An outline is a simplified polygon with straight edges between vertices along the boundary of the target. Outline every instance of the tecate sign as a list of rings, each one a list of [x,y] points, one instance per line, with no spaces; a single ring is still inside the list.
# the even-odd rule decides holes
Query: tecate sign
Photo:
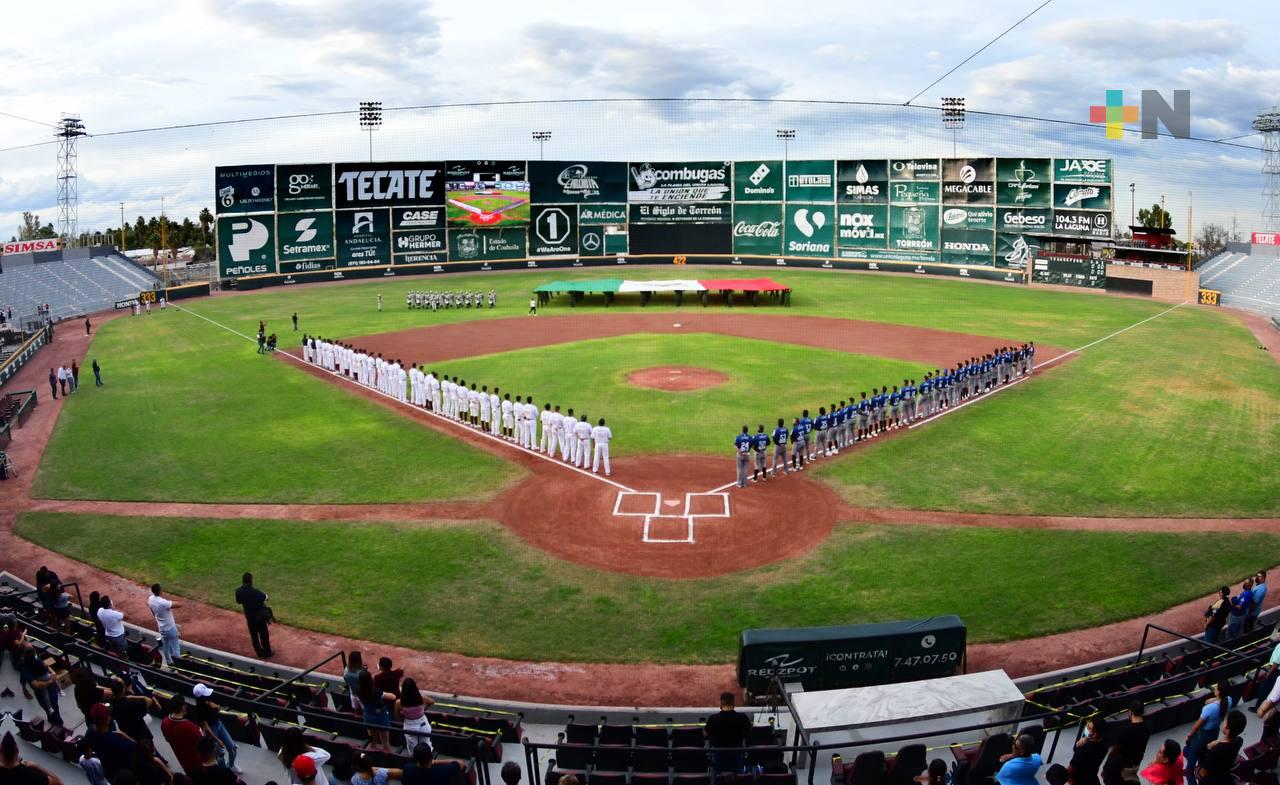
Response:
[[[12,254],[29,253],[59,250],[60,242],[58,238],[42,239],[7,242],[3,245],[3,254]]]
[[[367,202],[412,200],[416,199],[429,200],[433,196],[432,179],[436,174],[435,170],[421,169],[423,170],[379,170],[345,171],[339,177],[339,187],[344,190],[346,202]]]

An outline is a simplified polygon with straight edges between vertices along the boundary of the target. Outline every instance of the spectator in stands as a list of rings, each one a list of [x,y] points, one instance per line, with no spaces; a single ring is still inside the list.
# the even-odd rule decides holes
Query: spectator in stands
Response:
[[[102,624],[107,648],[120,657],[125,657],[127,653],[127,642],[125,628],[123,622],[124,614],[112,607],[112,601],[108,595],[103,595],[100,600],[100,607],[97,613],[97,617]]]
[[[1100,785],[1099,770],[1108,750],[1105,729],[1105,720],[1100,717],[1093,717],[1086,722],[1084,734],[1076,744],[1068,766],[1068,781],[1073,785]]]
[[[34,647],[27,643],[23,653],[21,663],[18,669],[21,683],[25,693],[29,687],[37,702],[45,712],[50,725],[63,725],[59,704],[60,690],[58,686],[56,676],[42,657],[38,656]]]
[[[1037,785],[1036,774],[1042,764],[1041,756],[1034,751],[1036,744],[1035,738],[1028,734],[1020,734],[1013,742],[1013,751],[1000,757],[1002,764],[994,779],[1001,785]]]
[[[1181,746],[1174,739],[1166,739],[1163,744],[1157,751],[1153,763],[1141,771],[1141,778],[1152,785],[1182,785],[1184,776],[1184,763]]]
[[[172,749],[179,764],[189,777],[202,765],[202,759],[197,747],[197,742],[204,735],[199,726],[187,717],[187,702],[181,694],[175,694],[170,699],[168,706],[168,715],[161,723],[162,734]]]
[[[359,675],[364,669],[361,651],[351,651],[348,655],[343,675],[344,683],[352,705],[353,712],[358,716],[362,716],[362,710],[358,693],[359,681]]]
[[[1186,778],[1188,785],[1196,785],[1196,775],[1199,758],[1211,742],[1218,737],[1222,722],[1235,702],[1229,694],[1229,683],[1223,682],[1215,685],[1211,696],[1206,700],[1199,716],[1187,736],[1185,746]]]
[[[165,761],[158,756],[152,739],[148,738],[138,739],[131,765],[131,769],[137,778],[140,785],[173,785],[173,775]]]
[[[1263,603],[1267,594],[1266,571],[1259,571],[1254,577],[1252,596],[1252,602],[1245,622],[1245,632],[1252,631],[1262,610]]]
[[[16,615],[10,611],[0,615],[0,662],[2,662],[6,654],[16,669],[20,663],[26,640],[26,629],[17,619]]]
[[[720,711],[708,718],[705,727],[705,734],[712,748],[732,748],[711,752],[711,761],[715,779],[726,773],[737,774],[743,770],[743,752],[739,749],[731,749],[745,747],[748,734],[752,724],[750,718],[735,711],[735,696],[729,692],[723,692],[720,697]]]
[[[112,716],[118,728],[136,742],[152,739],[152,735],[148,723],[148,716],[153,709],[158,715],[161,710],[159,703],[151,696],[130,694],[125,680],[117,676],[112,678],[110,701]]]
[[[1226,624],[1231,608],[1230,588],[1222,585],[1219,592],[1219,598],[1207,608],[1204,614],[1206,621],[1204,632],[1204,640],[1209,643],[1218,643],[1220,638],[1222,629]]]
[[[949,771],[946,762],[938,758],[931,760],[925,772],[914,778],[915,781],[921,785],[946,785],[948,775]]]
[[[384,656],[379,658],[378,666],[380,671],[372,677],[376,687],[386,693],[391,693],[398,698],[400,694],[400,682],[405,672],[401,669],[392,669],[392,662],[391,658]]]
[[[101,378],[101,372],[100,365],[95,357],[92,363],[92,368],[95,378],[95,386],[99,387],[103,386],[103,382]]]
[[[1144,721],[1144,705],[1141,700],[1133,700],[1128,707],[1128,722],[1110,733],[1110,750],[1102,769],[1102,777],[1104,785],[1117,785],[1137,782],[1137,773],[1149,739],[1149,730]]]
[[[1258,682],[1261,686],[1257,691],[1257,699],[1254,704],[1253,708],[1255,712],[1261,713],[1260,709],[1274,688],[1280,676],[1280,642],[1273,649],[1267,664],[1263,666]]]
[[[90,665],[83,661],[71,662],[70,669],[74,700],[83,717],[88,718],[93,705],[108,699],[108,691],[99,686],[92,672]]]
[[[161,638],[163,661],[168,665],[173,665],[176,660],[182,656],[179,635],[179,630],[173,615],[174,602],[162,596],[162,587],[158,582],[151,586],[152,596],[148,598],[148,606],[155,618],[158,632]]]
[[[54,369],[50,368],[48,379],[51,389],[52,399],[56,400],[58,397],[58,381],[56,373]]]
[[[1246,619],[1252,603],[1252,578],[1246,578],[1242,585],[1242,591],[1231,599],[1231,609],[1227,629],[1227,640],[1233,640],[1242,633]]]
[[[513,761],[508,761],[503,764],[500,772],[500,776],[504,785],[520,785],[522,774],[519,764]],[[404,781],[405,785],[437,785],[436,783],[420,782],[415,782],[411,783],[409,779],[409,767],[406,767]],[[417,759],[416,748],[415,750],[415,763]]]
[[[90,745],[102,763],[102,766],[108,780],[114,781],[118,773],[130,766],[136,746],[135,742],[119,731],[112,729],[111,709],[105,704],[99,703],[92,707],[88,720],[89,726],[84,735],[84,741]]]
[[[355,759],[355,772],[350,780],[351,785],[388,785],[389,780],[400,780],[403,775],[402,769],[375,767],[366,755],[362,754]]]
[[[560,777],[557,785],[581,785],[579,778],[575,775],[570,774]]]
[[[89,785],[111,785],[105,774],[101,760],[95,756],[92,746],[88,741],[80,741],[80,756],[77,762],[85,775]]]
[[[88,612],[95,629],[95,634],[94,641],[99,646],[105,648],[106,644],[105,639],[105,630],[102,623],[97,614],[101,606],[101,597],[98,591],[91,591],[90,595]]]
[[[55,627],[68,636],[71,632],[71,618],[73,606],[73,600],[70,594],[63,587],[51,585],[51,593],[54,597],[52,610]]]
[[[197,751],[202,759],[198,768],[190,775],[194,785],[236,785],[237,777],[235,773],[219,763],[219,745],[213,737],[206,735],[197,740]]]
[[[405,785],[450,785],[462,779],[462,767],[455,762],[436,763],[434,751],[425,744],[419,744],[413,750],[413,762],[406,766],[401,774],[401,781]],[[520,785],[520,766],[514,761],[508,761],[502,765],[502,777],[503,785]]]
[[[195,714],[194,718],[206,735],[213,737],[221,748],[219,758],[225,757],[225,766],[238,774],[243,773],[236,766],[237,748],[221,719],[221,707],[210,699],[214,691],[203,683],[193,686],[193,694],[196,700]]]
[[[297,768],[298,760],[305,757],[311,761],[310,765],[313,770],[311,777],[316,785],[329,785],[323,766],[330,758],[330,753],[326,750],[314,748],[306,743],[303,731],[300,727],[291,727],[286,731],[277,758],[294,779],[302,779],[302,775]]]
[[[243,608],[253,647],[259,657],[269,657],[273,655],[270,643],[268,625],[272,615],[266,603],[269,596],[254,586],[252,573],[245,572],[242,577],[242,585],[236,590],[235,599]]]
[[[0,742],[0,781],[8,785],[62,785],[60,778],[44,768],[21,759],[19,744],[12,734],[6,731]]]
[[[1231,770],[1235,765],[1243,743],[1242,734],[1247,723],[1244,713],[1233,709],[1222,724],[1221,737],[1208,745],[1196,771],[1196,779],[1204,785],[1235,785]],[[1191,781],[1190,772],[1187,779]]]
[[[357,692],[362,708],[362,722],[376,727],[368,728],[371,744],[381,747],[386,752],[390,751],[388,736],[389,719],[387,709],[387,701],[394,701],[395,696],[377,689],[374,684],[372,676],[366,669],[359,673]]]
[[[434,700],[421,694],[414,680],[410,678],[404,680],[399,699],[395,702],[395,716],[401,721],[405,735],[407,749],[415,750],[418,744],[424,744],[430,748],[431,744],[430,735],[432,731],[425,712],[428,707],[434,704]]]
[[[306,755],[300,755],[293,761],[292,770],[297,781],[298,785],[309,785],[318,782],[317,777],[321,769],[311,757]]]

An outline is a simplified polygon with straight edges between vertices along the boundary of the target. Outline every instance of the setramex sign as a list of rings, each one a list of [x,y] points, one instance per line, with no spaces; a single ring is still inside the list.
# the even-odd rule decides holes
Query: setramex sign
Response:
[[[3,254],[18,254],[60,250],[60,240],[56,238],[6,242],[3,246]]]

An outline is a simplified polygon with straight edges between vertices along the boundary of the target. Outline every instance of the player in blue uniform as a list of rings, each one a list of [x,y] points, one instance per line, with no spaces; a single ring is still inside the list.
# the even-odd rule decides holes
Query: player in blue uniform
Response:
[[[792,444],[792,471],[798,471],[803,470],[805,461],[806,449],[806,437],[807,433],[804,423],[801,418],[793,418],[793,424],[790,435]]]
[[[867,392],[863,391],[857,404],[858,417],[859,419],[857,437],[860,440],[864,440],[870,437],[871,415],[871,403],[867,396]]]
[[[804,454],[805,462],[813,462],[813,452],[814,448],[812,436],[812,432],[814,428],[814,423],[809,414],[809,410],[805,409],[802,413],[800,420],[801,425],[804,430]]]
[[[916,388],[914,380],[904,380],[904,386],[902,389],[904,424],[908,424],[915,420],[916,414],[916,406],[915,402]]]
[[[818,415],[814,421],[814,431],[811,448],[812,453],[820,457],[826,454],[826,444],[829,426],[830,422],[825,407],[820,407]]]
[[[748,468],[752,446],[752,439],[747,425],[743,425],[741,434],[734,441],[737,465],[737,487],[742,488],[747,487]]]
[[[779,418],[772,435],[772,440],[774,445],[773,460],[773,473],[775,477],[779,474],[780,468],[782,472],[787,473],[787,446],[789,434],[783,418]]]
[[[752,439],[752,446],[754,451],[755,465],[751,482],[768,479],[768,472],[766,466],[766,455],[770,442],[770,437],[765,432],[763,424],[759,424],[757,432]]]

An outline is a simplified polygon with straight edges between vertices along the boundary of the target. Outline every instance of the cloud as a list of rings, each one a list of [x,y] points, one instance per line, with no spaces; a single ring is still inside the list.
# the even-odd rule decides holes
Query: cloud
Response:
[[[526,28],[523,38],[524,65],[546,80],[562,84],[573,84],[594,95],[618,94],[647,97],[684,97],[701,96],[767,98],[778,95],[786,85],[782,79],[739,59],[725,50],[707,46],[692,46],[624,33],[556,23],[539,23]]]
[[[1244,35],[1236,23],[1225,19],[1193,20],[1160,19],[1150,20],[1127,17],[1095,17],[1073,19],[1048,25],[1037,33],[1044,42],[1068,48],[1075,54],[1099,59],[1147,62],[1173,59],[1183,61],[1192,56],[1228,55],[1241,49]]]

